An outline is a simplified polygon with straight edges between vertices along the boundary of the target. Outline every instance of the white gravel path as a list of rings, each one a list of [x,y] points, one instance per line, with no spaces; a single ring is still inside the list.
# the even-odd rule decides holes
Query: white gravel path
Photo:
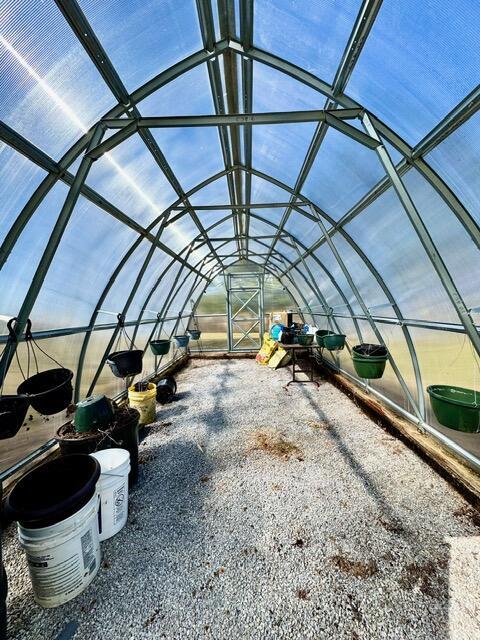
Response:
[[[5,536],[5,558],[9,579],[10,638],[44,640],[56,639],[69,622],[78,625],[74,639],[109,640],[154,638],[185,639],[349,639],[436,640],[469,638],[449,633],[449,536],[478,536],[477,515],[456,492],[409,449],[379,427],[337,389],[322,380],[319,391],[312,385],[283,386],[291,375],[286,369],[274,372],[250,360],[200,361],[194,361],[178,375],[179,395],[177,401],[158,410],[159,423],[141,445],[141,478],[132,495],[129,521],[122,532],[102,545],[104,562],[93,584],[77,599],[55,610],[41,610],[33,600],[25,561],[15,538],[15,527],[10,527]],[[300,449],[287,460],[251,447],[255,431],[280,432]],[[465,613],[465,629],[473,623]],[[468,590],[468,581],[454,587]]]

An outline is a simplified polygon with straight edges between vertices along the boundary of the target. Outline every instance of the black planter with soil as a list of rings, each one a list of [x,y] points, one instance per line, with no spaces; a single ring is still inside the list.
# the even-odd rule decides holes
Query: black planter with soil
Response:
[[[138,478],[138,426],[140,415],[137,410],[129,407],[116,408],[114,420],[103,429],[94,431],[78,433],[72,421],[61,426],[57,431],[55,437],[62,455],[68,455],[74,453],[90,454],[96,451],[112,448],[123,448],[129,451],[131,470],[129,476],[129,485],[132,486]]]

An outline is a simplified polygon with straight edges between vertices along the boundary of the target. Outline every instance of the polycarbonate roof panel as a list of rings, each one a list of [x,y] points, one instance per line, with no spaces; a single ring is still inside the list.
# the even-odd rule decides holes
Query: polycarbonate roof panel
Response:
[[[200,232],[197,226],[188,213],[177,221],[165,227],[161,235],[160,240],[171,249],[176,252],[179,252],[187,246]]]
[[[79,0],[80,5],[127,88],[131,92],[159,73],[188,55],[203,48],[201,40],[196,8],[195,0],[101,0]]]
[[[228,204],[230,201],[226,177],[222,176],[201,189],[192,194],[189,198],[190,203],[193,205],[211,205]]]
[[[323,109],[325,102],[325,97],[317,91],[281,72],[261,63],[253,62],[253,112],[266,112],[294,110],[312,110]]]
[[[224,169],[217,129],[216,127],[182,127],[178,128],[152,129],[152,133],[185,192],[188,191],[214,174]]]
[[[312,167],[302,188],[302,193],[310,199],[332,217],[337,220],[350,208],[385,175],[383,168],[374,151],[356,142],[347,136],[334,129],[329,128]]]
[[[296,0],[284,0],[280,3],[273,0],[257,0],[254,4],[254,42],[259,48],[264,49],[297,65],[327,81],[332,81],[346,45],[361,4],[359,0],[314,0],[307,3]]]
[[[320,225],[316,222],[308,218],[302,214],[292,210],[284,227],[283,228],[308,248],[323,235]]]
[[[0,242],[4,238],[17,216],[40,183],[47,174],[27,159],[8,146],[0,142]]]
[[[291,199],[291,194],[274,183],[255,175],[252,175],[252,185],[251,190],[252,194],[251,196],[252,202],[257,203],[282,202],[287,202]]]
[[[426,156],[427,161],[453,190],[476,221],[480,224],[480,114],[477,113]]]
[[[195,67],[164,86],[137,104],[142,116],[152,117],[156,116],[183,115],[202,115],[214,113],[213,100],[209,82],[206,64],[202,64]]]
[[[139,236],[135,232],[84,198],[80,197],[56,253],[32,312],[32,317],[45,328],[52,328],[88,325],[95,306],[112,273],[123,255]]]
[[[140,316],[143,307],[146,306],[142,316],[145,319],[153,319],[157,313],[164,311],[160,302],[164,300],[170,292],[175,276],[181,268],[180,262],[172,262],[172,257],[159,250],[157,250],[154,254],[150,263],[143,277],[139,287],[133,299],[128,312],[129,319],[136,321]]]
[[[400,2],[383,2],[375,22],[345,92],[357,100],[382,119],[388,125],[412,144],[416,143],[428,132],[478,84],[480,71],[480,48],[478,44],[478,25],[480,21],[480,3],[469,0],[457,0],[453,2],[444,2],[440,0],[404,0]]]
[[[254,126],[252,137],[253,143],[252,164],[254,168],[275,178],[293,189],[297,177],[304,160],[316,128],[316,123],[286,124]]]
[[[115,104],[115,100],[54,2],[33,2],[29,0],[3,0],[0,4],[0,78],[0,110],[2,119],[18,132],[50,155],[57,159],[100,117]]]
[[[130,217],[145,227],[178,198],[176,194],[145,144],[138,134],[134,134],[120,145],[94,162],[87,178],[87,184],[97,191]]]
[[[235,237],[233,224],[233,220],[231,219],[221,223],[213,228],[209,233],[209,237],[214,238],[225,238],[229,237],[233,238]],[[222,217],[223,217],[229,213],[223,210]]]

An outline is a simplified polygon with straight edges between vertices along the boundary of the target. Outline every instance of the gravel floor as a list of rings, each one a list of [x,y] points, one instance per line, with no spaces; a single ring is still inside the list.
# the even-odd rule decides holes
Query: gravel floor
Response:
[[[33,600],[25,561],[16,541],[14,526],[5,535],[5,560],[10,582],[9,605],[10,638],[45,640],[64,638],[110,640],[129,638],[300,639],[479,639],[468,631],[476,625],[474,609],[480,602],[466,571],[457,569],[453,586],[449,574],[452,536],[469,540],[468,552],[479,561],[479,536],[478,514],[416,455],[363,414],[346,396],[329,384],[284,386],[290,375],[288,370],[272,371],[249,360],[194,361],[178,375],[179,400],[158,410],[159,420],[141,446],[141,477],[131,496],[130,519],[122,532],[102,545],[104,563],[91,587],[75,600],[55,610],[41,610]],[[285,457],[260,448],[282,433]]]

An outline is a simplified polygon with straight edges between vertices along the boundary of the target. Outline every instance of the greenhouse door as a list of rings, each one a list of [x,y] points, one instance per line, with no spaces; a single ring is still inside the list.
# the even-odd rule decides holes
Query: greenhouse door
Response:
[[[239,274],[228,274],[227,306],[228,326],[228,339],[229,351],[245,351],[258,350],[261,345],[264,324],[263,303],[263,274]]]

